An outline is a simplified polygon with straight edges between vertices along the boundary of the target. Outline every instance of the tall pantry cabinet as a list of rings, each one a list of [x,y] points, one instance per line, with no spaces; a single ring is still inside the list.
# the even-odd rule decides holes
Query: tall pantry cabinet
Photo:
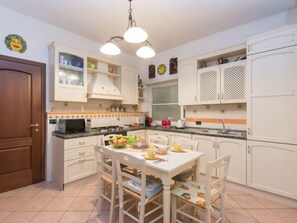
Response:
[[[296,163],[297,157],[297,58],[297,26],[292,26],[248,38],[247,43],[247,79],[248,86],[247,93],[248,97],[247,104],[247,136],[248,140],[247,167],[247,185],[253,187],[293,198],[297,198],[297,167]]]

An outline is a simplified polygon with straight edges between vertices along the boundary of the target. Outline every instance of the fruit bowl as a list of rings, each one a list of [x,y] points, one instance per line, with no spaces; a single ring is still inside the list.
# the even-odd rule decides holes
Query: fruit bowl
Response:
[[[116,138],[112,139],[109,140],[109,144],[111,145],[115,148],[123,148],[127,145],[128,141],[126,138],[122,138],[125,136],[117,136]]]
[[[109,142],[110,146],[111,145],[115,148],[123,148],[128,144],[126,143],[113,143],[111,139]]]

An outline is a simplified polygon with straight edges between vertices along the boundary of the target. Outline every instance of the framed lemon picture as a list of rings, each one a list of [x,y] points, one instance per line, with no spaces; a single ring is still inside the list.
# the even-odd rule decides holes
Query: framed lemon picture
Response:
[[[163,75],[166,71],[166,65],[164,64],[160,64],[157,69],[157,73],[160,75]]]

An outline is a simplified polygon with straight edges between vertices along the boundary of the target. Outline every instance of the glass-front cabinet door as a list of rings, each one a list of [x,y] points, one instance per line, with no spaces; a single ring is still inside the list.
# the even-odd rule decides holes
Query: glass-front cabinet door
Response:
[[[55,43],[52,43],[49,47],[49,63],[50,89],[50,101],[64,101],[83,102],[87,102],[87,88],[86,84],[87,72],[87,56],[82,52],[78,50]]]
[[[59,66],[58,77],[59,83],[64,84],[76,86],[84,86],[84,58],[74,55],[68,53],[60,52],[59,53]]]

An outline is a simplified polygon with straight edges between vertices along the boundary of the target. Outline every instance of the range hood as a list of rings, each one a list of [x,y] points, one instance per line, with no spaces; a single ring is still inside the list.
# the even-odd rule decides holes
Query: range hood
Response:
[[[116,85],[114,83],[114,79],[110,77],[106,74],[94,74],[89,76],[92,78],[88,85],[88,98],[99,99],[103,99],[120,100],[124,100],[124,96],[122,96],[120,91]]]

